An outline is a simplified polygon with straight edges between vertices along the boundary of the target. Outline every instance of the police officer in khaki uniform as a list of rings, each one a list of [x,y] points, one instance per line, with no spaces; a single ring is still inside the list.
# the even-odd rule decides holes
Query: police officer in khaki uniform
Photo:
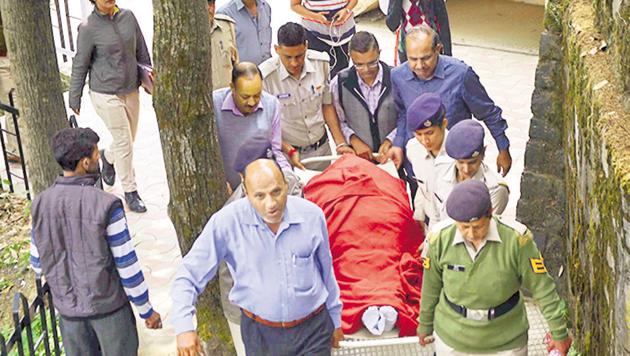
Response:
[[[437,164],[437,177],[435,183],[434,203],[438,210],[438,220],[445,220],[447,216],[444,203],[447,199],[453,188],[458,183],[470,179],[481,181],[485,183],[490,192],[493,211],[495,215],[501,215],[507,206],[509,195],[509,189],[505,180],[484,163],[485,150],[484,141],[484,129],[478,121],[471,119],[461,121],[452,127],[445,141],[446,152],[452,161]]]
[[[329,127],[338,154],[350,153],[354,152],[346,142],[340,128],[339,121],[332,102],[332,97],[329,86],[329,59],[327,54],[309,50],[304,28],[298,24],[289,22],[278,29],[278,45],[274,46],[278,57],[271,58],[260,64],[265,90],[278,98],[281,104],[283,151],[295,167],[305,169],[299,159],[304,158],[331,155],[331,149],[325,125]],[[330,162],[306,164],[306,168],[314,170],[324,170]]]
[[[567,307],[558,295],[554,281],[547,272],[543,258],[534,241],[531,231],[518,222],[506,222],[493,216],[489,191],[485,183],[475,180],[466,180],[455,187],[446,202],[446,209],[452,220],[446,220],[433,226],[428,238],[428,255],[423,260],[424,270],[418,332],[421,346],[433,341],[429,335],[434,335],[436,355],[441,356],[495,355],[508,356],[527,356],[528,322],[524,303],[520,290],[525,287],[533,296],[549,326],[552,337],[551,346],[559,351],[561,355],[566,355],[571,343],[568,331]]]
[[[213,90],[228,87],[231,81],[231,75],[233,67],[239,60],[236,44],[235,21],[227,15],[219,14],[215,14],[215,0],[208,0],[208,14],[211,34],[212,78]]]

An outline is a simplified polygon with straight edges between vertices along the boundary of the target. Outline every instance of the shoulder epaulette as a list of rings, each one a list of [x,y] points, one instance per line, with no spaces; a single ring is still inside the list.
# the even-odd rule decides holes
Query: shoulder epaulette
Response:
[[[279,61],[276,57],[272,57],[259,64],[259,68],[261,72],[263,79],[265,78],[278,69],[278,65]]]
[[[221,20],[233,23],[234,24],[236,23],[234,19],[227,15],[223,14],[216,13],[214,17],[215,20]]]

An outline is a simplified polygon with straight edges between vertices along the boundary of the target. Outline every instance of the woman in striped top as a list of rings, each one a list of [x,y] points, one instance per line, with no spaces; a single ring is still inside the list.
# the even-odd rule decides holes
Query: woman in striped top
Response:
[[[358,0],[291,0],[291,9],[302,17],[302,25],[307,31],[308,48],[314,50],[328,53],[330,57],[331,74],[331,78],[335,76],[337,72],[345,68],[349,65],[348,45],[352,35],[356,32],[354,19],[352,10],[357,4]]]

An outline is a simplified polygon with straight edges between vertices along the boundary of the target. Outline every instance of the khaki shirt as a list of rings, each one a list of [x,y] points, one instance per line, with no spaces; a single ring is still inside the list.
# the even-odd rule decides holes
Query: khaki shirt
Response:
[[[281,104],[282,140],[294,146],[306,147],[313,144],[320,140],[326,133],[322,108],[322,104],[332,104],[332,97],[329,85],[329,58],[327,54],[315,51],[307,50],[304,67],[299,79],[295,79],[285,68],[278,57],[273,57],[260,64],[259,68],[262,72],[264,89],[277,97]]]
[[[231,81],[232,66],[238,62],[238,54],[236,45],[235,24],[234,20],[225,15],[219,14],[215,14],[214,20],[211,26],[211,34],[212,78],[213,90],[228,87]]]

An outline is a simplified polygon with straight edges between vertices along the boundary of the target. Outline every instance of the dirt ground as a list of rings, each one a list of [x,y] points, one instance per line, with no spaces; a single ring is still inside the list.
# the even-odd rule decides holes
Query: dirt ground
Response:
[[[35,282],[34,273],[29,268],[30,217],[30,202],[13,194],[5,192],[0,192],[0,332],[4,333],[13,326],[11,310],[13,298],[16,292],[20,292],[27,296],[30,303],[35,294]]]

